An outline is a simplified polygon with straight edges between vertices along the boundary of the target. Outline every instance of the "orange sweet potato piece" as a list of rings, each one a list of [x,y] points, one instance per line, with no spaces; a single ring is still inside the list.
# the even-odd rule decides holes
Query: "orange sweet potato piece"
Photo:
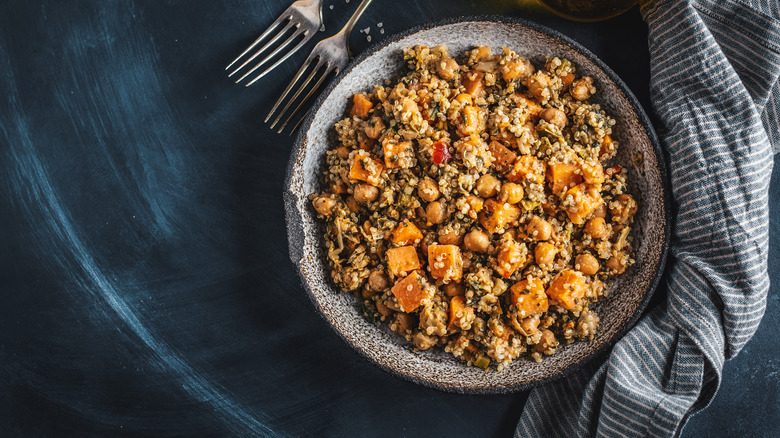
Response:
[[[491,141],[488,145],[488,149],[494,159],[493,166],[500,172],[506,172],[510,170],[517,157],[517,154],[497,141]]]
[[[462,83],[465,88],[465,92],[474,97],[481,95],[484,91],[484,87],[483,78],[484,74],[482,72],[473,71],[466,73],[463,77]]]
[[[405,220],[396,227],[392,234],[392,242],[399,246],[414,245],[423,239],[423,234],[412,222]]]
[[[552,163],[549,165],[550,171],[548,174],[549,183],[553,193],[557,195],[564,191],[581,183],[583,178],[581,174],[579,173],[580,167],[574,164],[564,163]]]
[[[457,323],[459,319],[468,313],[474,313],[474,309],[466,304],[465,296],[459,295],[452,298],[449,305],[449,320],[447,328],[448,332],[453,332],[459,327]]]
[[[600,162],[596,162],[592,165],[584,162],[581,166],[582,173],[584,181],[589,184],[602,184],[605,180],[605,176],[603,167]]]
[[[515,93],[511,97],[515,104],[519,108],[528,108],[528,117],[538,118],[541,111],[542,111],[542,107],[536,102],[527,98],[521,94]]]
[[[525,263],[527,256],[527,250],[524,245],[517,242],[507,234],[504,235],[508,237],[503,238],[500,247],[497,257],[497,262],[496,271],[504,278],[508,278],[519,268]]]
[[[583,223],[585,219],[604,203],[603,199],[596,188],[593,186],[582,183],[568,190],[565,195],[566,201],[571,195],[573,201],[573,205],[569,205],[565,204],[566,212],[569,218],[573,223],[578,225]]]
[[[465,137],[474,134],[478,134],[484,131],[486,125],[487,113],[483,108],[471,105],[466,105],[461,111],[461,116],[462,122],[457,125],[457,132],[460,136]]]
[[[514,204],[502,203],[492,198],[485,201],[484,206],[479,215],[481,225],[490,233],[494,233],[506,228],[510,224],[516,221],[520,215],[520,208]]]
[[[606,158],[611,156],[615,148],[611,137],[608,133],[603,139],[600,148],[599,155],[599,159],[602,160]]]
[[[530,280],[525,279],[515,284],[510,288],[511,296],[511,304],[515,305],[521,317],[524,317],[546,312],[549,306],[548,297],[545,292],[543,284],[541,280],[535,277],[531,277]]]
[[[460,282],[462,275],[462,269],[463,263],[459,247],[456,245],[441,245],[433,244],[428,246],[428,264],[432,277],[441,279],[447,282],[453,281]]]
[[[587,288],[586,282],[582,274],[570,269],[566,269],[561,272],[552,282],[546,291],[547,296],[555,303],[564,308],[569,310],[573,310],[581,299],[585,296]]]
[[[543,184],[545,179],[546,167],[545,162],[531,155],[522,155],[517,158],[511,171],[506,175],[507,179],[513,182],[519,182],[526,179],[539,184]]]
[[[364,181],[375,186],[379,186],[381,182],[381,178],[380,177],[384,167],[381,161],[372,157],[370,153],[362,150],[356,150],[351,153],[350,158],[351,166],[350,164],[349,178]]]
[[[384,141],[383,143],[384,159],[385,165],[388,169],[393,168],[409,168],[414,166],[415,162],[414,158],[415,158],[414,150],[410,141],[405,141],[398,143],[391,141]]]
[[[422,276],[416,271],[412,271],[409,275],[399,281],[391,288],[391,292],[396,298],[402,310],[407,313],[411,312],[419,307],[423,299],[429,298],[428,294],[423,287],[422,280]]]
[[[407,272],[421,268],[421,264],[414,246],[404,246],[400,247],[387,249],[386,254],[389,271],[395,276],[405,275]]]
[[[353,105],[350,112],[350,115],[358,117],[362,119],[366,119],[370,110],[373,106],[373,103],[366,97],[362,94],[358,93],[353,96]]]
[[[573,81],[575,77],[574,73],[570,73],[560,78],[562,82],[564,89],[568,89],[569,86]]]

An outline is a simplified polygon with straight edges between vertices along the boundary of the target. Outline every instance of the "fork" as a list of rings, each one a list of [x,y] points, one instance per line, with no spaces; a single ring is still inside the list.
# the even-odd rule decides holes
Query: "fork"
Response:
[[[224,69],[228,70],[266,39],[272,36],[273,32],[281,27],[270,40],[227,76],[232,77],[262,54],[287,33],[294,32],[269,54],[263,58],[252,68],[241,76],[235,83],[239,83],[280,53],[302,35],[302,39],[279,59],[245,85],[250,86],[288,58],[298,50],[318,32],[322,25],[322,6],[323,0],[297,0],[271,24],[268,29]]]
[[[293,88],[307,70],[311,71],[303,82],[297,86],[297,90],[278,114],[269,128],[273,129],[278,124],[282,117],[305,89],[314,79],[320,70],[324,70],[305,96],[298,104],[287,119],[282,124],[277,133],[283,132],[288,123],[295,117],[303,106],[331,73],[337,75],[346,65],[352,57],[349,47],[349,34],[360,17],[373,0],[363,0],[343,28],[337,33],[332,36],[321,41],[317,44],[275,104],[263,122],[268,122]],[[295,131],[305,117],[301,117],[291,130],[291,133]]]

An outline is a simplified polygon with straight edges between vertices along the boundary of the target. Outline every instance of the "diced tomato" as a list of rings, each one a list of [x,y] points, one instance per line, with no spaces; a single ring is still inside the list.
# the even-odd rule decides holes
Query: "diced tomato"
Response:
[[[433,146],[433,152],[432,157],[434,162],[438,164],[446,163],[450,161],[452,157],[447,144],[442,142],[436,142]]]

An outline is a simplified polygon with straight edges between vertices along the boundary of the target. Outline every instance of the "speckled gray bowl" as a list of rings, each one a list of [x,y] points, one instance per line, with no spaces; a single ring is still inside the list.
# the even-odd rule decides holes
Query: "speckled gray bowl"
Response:
[[[647,303],[663,269],[669,232],[669,208],[665,169],[656,137],[646,116],[635,98],[621,80],[585,48],[552,30],[527,21],[495,17],[475,17],[451,20],[415,28],[389,38],[362,54],[324,91],[301,129],[289,163],[285,196],[290,255],[316,308],[342,338],[371,362],[400,377],[431,387],[459,393],[500,393],[520,390],[563,376],[614,342],[634,324]],[[634,226],[636,264],[616,281],[609,296],[594,307],[602,322],[594,340],[565,346],[539,364],[521,357],[499,373],[466,366],[451,356],[439,351],[414,352],[406,341],[384,326],[376,326],[366,321],[357,310],[357,299],[348,294],[339,293],[330,280],[323,250],[322,225],[317,222],[306,196],[322,190],[321,174],[324,169],[324,152],[335,143],[333,124],[344,115],[353,93],[372,89],[374,84],[398,77],[403,67],[402,48],[418,44],[433,45],[445,44],[454,56],[476,45],[486,45],[498,50],[505,45],[540,65],[548,55],[566,57],[575,63],[579,73],[593,76],[599,91],[597,101],[618,120],[612,136],[620,142],[620,151],[613,161],[629,169],[630,191],[640,203]]]

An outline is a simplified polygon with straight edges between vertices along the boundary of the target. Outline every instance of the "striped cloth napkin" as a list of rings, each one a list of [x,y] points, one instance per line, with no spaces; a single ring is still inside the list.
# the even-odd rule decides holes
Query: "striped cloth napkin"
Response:
[[[651,65],[651,97],[659,124],[656,128],[670,164],[672,192],[676,212],[669,260],[666,303],[650,311],[601,361],[595,360],[571,376],[532,391],[515,432],[518,437],[624,436],[678,436],[689,416],[709,405],[719,386],[724,360],[735,356],[755,333],[764,313],[769,284],[767,272],[768,238],[768,191],[773,162],[773,147],[780,147],[780,91],[777,84],[780,71],[780,2],[776,0],[660,0],[643,2],[641,12],[648,24]]]

